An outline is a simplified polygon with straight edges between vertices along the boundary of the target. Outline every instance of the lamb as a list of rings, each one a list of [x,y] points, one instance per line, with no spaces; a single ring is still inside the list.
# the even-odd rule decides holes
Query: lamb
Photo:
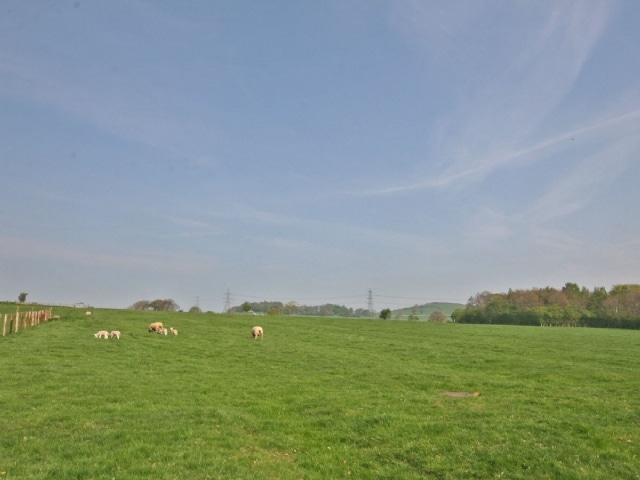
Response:
[[[153,332],[162,333],[162,329],[163,331],[164,329],[162,322],[153,322],[155,323],[151,323],[148,327],[148,332]]]
[[[169,330],[171,334],[172,332],[172,334],[177,336],[178,335],[178,331],[174,327],[170,327],[170,329]]]
[[[254,326],[251,333],[254,339],[254,340],[258,338],[256,337],[260,337],[262,341],[264,338],[264,336],[262,327],[258,326]]]
[[[121,335],[120,331],[111,331],[110,333],[110,337],[112,338],[116,337],[119,341]]]
[[[109,337],[109,332],[107,331],[99,331],[93,335],[96,338],[101,338],[108,339]]]

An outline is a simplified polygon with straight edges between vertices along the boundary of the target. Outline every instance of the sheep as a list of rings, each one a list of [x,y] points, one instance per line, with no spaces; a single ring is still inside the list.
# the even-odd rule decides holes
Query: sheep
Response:
[[[172,328],[171,326],[169,330],[171,334],[172,332],[172,334],[177,336],[178,334],[178,330],[173,327]]]
[[[166,336],[168,335],[168,330],[165,328],[163,328],[157,332],[160,334],[162,334]]]
[[[90,311],[86,311],[85,315],[87,316],[91,316],[92,314],[92,312]]]
[[[153,332],[162,333],[162,329],[163,331],[164,329],[162,322],[154,322],[156,323],[151,323],[148,327],[148,332]]]
[[[110,333],[110,337],[113,338],[115,337],[116,338],[119,340],[121,335],[120,331],[111,331]]]
[[[99,331],[93,335],[96,338],[101,338],[108,339],[109,337],[109,332],[107,331]]]
[[[254,326],[251,333],[255,341],[258,337],[260,337],[262,341],[264,338],[263,328],[259,326]]]

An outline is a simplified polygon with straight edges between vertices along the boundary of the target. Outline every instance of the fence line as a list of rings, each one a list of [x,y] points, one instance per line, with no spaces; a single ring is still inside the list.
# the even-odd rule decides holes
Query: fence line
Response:
[[[4,337],[9,334],[24,330],[58,317],[52,315],[52,308],[47,309],[36,310],[25,312],[20,312],[18,309],[15,314],[4,314],[4,318],[2,330],[2,336]]]

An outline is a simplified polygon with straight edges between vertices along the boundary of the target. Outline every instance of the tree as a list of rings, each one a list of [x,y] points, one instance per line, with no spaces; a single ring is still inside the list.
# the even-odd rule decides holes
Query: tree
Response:
[[[194,306],[190,308],[189,313],[202,313],[202,311],[200,307],[198,306]]]
[[[252,310],[252,306],[251,305],[248,301],[245,301],[242,305],[241,307],[243,312],[247,313],[248,312]]]
[[[23,292],[19,294],[18,299],[19,303],[25,303],[28,293],[24,292]]]
[[[133,310],[137,310],[141,311],[150,309],[150,302],[147,300],[141,300],[136,302],[129,307],[129,309]]]
[[[283,313],[286,315],[292,315],[297,313],[299,308],[298,304],[294,301],[290,301],[285,305],[283,309]]]
[[[562,289],[562,291],[570,304],[584,309],[587,305],[589,295],[589,291],[584,286],[582,289],[575,283],[567,282]]]
[[[542,305],[539,295],[535,291],[529,290],[511,290],[510,288],[508,295],[507,295],[509,303],[513,306],[517,308],[534,308]]]
[[[430,322],[441,323],[446,323],[448,320],[447,316],[441,311],[435,311],[430,314],[429,319]]]
[[[148,306],[155,311],[175,311],[179,310],[179,307],[174,300],[170,299],[157,299],[149,303],[151,304]]]
[[[379,317],[380,318],[384,320],[387,320],[391,315],[391,311],[389,308],[385,308],[387,309],[384,309],[380,312]]]
[[[459,308],[453,311],[451,315],[451,318],[454,323],[459,321],[464,315],[465,313],[465,309],[463,308]]]
[[[602,313],[605,308],[605,303],[607,299],[608,295],[607,290],[603,287],[595,287],[590,295],[587,305],[587,309],[594,313]]]

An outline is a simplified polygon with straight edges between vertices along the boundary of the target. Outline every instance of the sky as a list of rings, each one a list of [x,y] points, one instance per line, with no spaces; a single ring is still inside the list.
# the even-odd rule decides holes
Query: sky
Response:
[[[464,303],[477,292],[564,286],[568,281],[590,288],[640,282],[640,223],[635,211],[640,199],[640,1],[323,0],[304,2],[289,0],[188,0],[40,1],[4,0],[0,5],[0,300],[14,300],[24,291],[29,301],[125,308],[140,300],[172,299],[182,308],[221,312],[225,306],[266,300],[315,305],[330,303],[366,309],[370,294],[376,311],[439,301]]]

